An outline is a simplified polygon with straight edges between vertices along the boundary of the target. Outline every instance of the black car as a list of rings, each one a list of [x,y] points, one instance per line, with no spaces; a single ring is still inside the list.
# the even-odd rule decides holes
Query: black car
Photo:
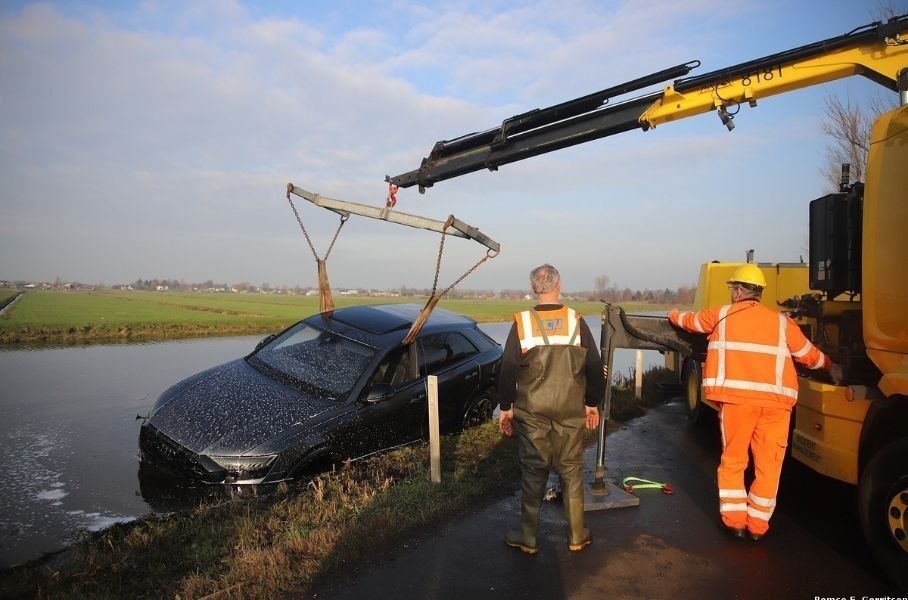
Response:
[[[427,375],[438,376],[439,420],[443,431],[455,430],[490,419],[496,403],[496,381],[502,353],[500,346],[480,330],[472,319],[441,309],[434,310],[415,343],[403,347],[401,343],[421,308],[410,303],[351,307],[315,315],[261,341],[250,355],[196,374],[166,390],[155,403],[140,432],[141,459],[180,476],[209,483],[266,483],[295,478],[314,464],[360,457],[427,437]]]

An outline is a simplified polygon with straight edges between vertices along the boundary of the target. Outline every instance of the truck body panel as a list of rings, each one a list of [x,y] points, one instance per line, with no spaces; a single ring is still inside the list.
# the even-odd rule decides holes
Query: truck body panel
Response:
[[[899,395],[908,396],[908,275],[905,268],[905,260],[908,255],[908,106],[903,106],[881,116],[874,125],[871,136],[871,145],[867,162],[867,178],[864,197],[863,278],[863,329],[867,354],[883,374],[878,386],[886,396]]]

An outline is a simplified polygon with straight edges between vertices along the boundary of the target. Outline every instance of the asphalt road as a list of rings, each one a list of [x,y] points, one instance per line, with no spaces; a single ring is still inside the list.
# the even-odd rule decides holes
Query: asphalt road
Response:
[[[855,492],[851,487],[819,476],[791,460],[784,467],[778,505],[768,535],[760,542],[735,540],[718,529],[715,474],[720,443],[714,422],[701,429],[689,427],[680,402],[657,408],[608,437],[606,459],[609,480],[618,481],[627,474],[671,484],[676,492],[668,496],[657,490],[639,490],[640,506],[586,513],[595,542],[582,553],[568,553],[560,503],[547,503],[543,511],[539,553],[533,557],[504,546],[501,538],[518,516],[518,497],[510,497],[443,529],[435,537],[405,548],[388,549],[388,560],[380,560],[349,586],[317,596],[336,600],[388,598],[575,598],[579,599],[658,598],[878,598],[908,596],[908,591],[896,589],[874,565],[861,535],[855,511]],[[585,456],[589,472],[595,461],[594,447]]]

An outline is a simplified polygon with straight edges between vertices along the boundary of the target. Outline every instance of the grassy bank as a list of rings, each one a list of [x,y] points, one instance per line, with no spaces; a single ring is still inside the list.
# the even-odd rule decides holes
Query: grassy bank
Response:
[[[310,296],[123,291],[79,292],[38,291],[25,294],[0,320],[0,344],[27,344],[44,343],[59,344],[117,340],[150,340],[202,336],[251,334],[276,332],[299,320],[318,312],[318,297]],[[480,322],[506,321],[515,312],[532,305],[531,301],[485,300],[454,300],[442,300],[439,306],[470,316]],[[426,298],[390,298],[337,296],[335,302],[338,308],[354,305],[396,302],[424,303]],[[580,302],[571,305],[584,314],[598,314],[602,309],[600,303]],[[624,307],[629,310],[660,310],[661,305],[629,304]]]
[[[270,496],[203,505],[191,512],[145,518],[134,523],[115,526],[88,538],[75,549],[70,563],[60,567],[37,563],[0,574],[0,597],[170,597],[197,598],[216,593],[220,598],[271,597],[293,591],[306,593],[323,578],[352,574],[352,565],[368,566],[370,556],[388,556],[388,551],[426,526],[444,521],[482,503],[516,490],[519,477],[514,439],[503,439],[492,423],[443,439],[443,482],[435,486],[427,481],[427,451],[424,445],[406,448],[350,464],[313,478],[304,489],[283,487]]]
[[[307,596],[371,567],[371,557],[391,558],[406,540],[428,536],[434,527],[511,493],[520,487],[515,438],[502,438],[494,421],[442,440],[442,484],[428,483],[428,452],[425,443],[351,463],[313,478],[306,484],[281,487],[267,497],[232,498],[200,505],[193,511],[162,516],[154,515],[90,535],[64,555],[67,559],[41,560],[0,573],[0,597],[195,598],[210,596],[221,598],[276,597],[292,592]],[[614,391],[610,431],[665,399],[656,386],[673,378],[665,369],[650,369],[644,376],[644,404],[638,403],[623,382]],[[587,432],[586,443],[595,443],[596,432]]]

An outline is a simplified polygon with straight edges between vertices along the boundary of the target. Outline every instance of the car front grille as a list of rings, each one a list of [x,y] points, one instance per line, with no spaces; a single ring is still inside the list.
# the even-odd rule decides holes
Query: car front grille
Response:
[[[225,470],[208,458],[194,453],[171,439],[151,424],[147,423],[141,427],[139,444],[142,460],[167,470],[179,476],[211,483],[219,483],[223,481],[226,474]]]

